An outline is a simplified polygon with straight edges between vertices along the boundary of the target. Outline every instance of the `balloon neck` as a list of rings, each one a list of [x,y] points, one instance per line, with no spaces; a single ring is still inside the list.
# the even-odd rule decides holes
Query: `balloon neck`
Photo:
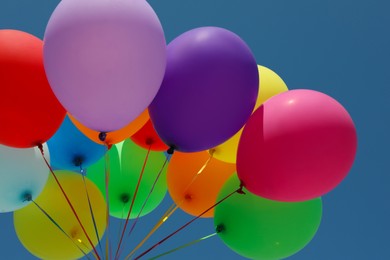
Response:
[[[98,136],[99,140],[103,142],[107,141],[106,140],[107,134],[106,132],[100,132]]]
[[[175,149],[175,147],[174,146],[170,146],[168,150],[167,151],[168,154],[172,155],[174,153]]]
[[[23,202],[28,202],[32,201],[32,195],[30,191],[23,193],[22,198]]]
[[[220,233],[224,231],[225,231],[225,226],[222,224],[218,224],[220,225],[217,225],[216,229],[216,233]]]
[[[125,203],[129,202],[130,198],[129,194],[123,194],[120,196],[120,200],[124,203]]]

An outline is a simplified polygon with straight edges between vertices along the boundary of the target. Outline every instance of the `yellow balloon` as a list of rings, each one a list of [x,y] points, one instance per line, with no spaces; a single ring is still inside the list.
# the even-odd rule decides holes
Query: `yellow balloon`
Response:
[[[273,71],[263,66],[258,65],[259,79],[259,90],[257,99],[254,111],[259,107],[267,100],[273,96],[283,92],[288,91],[288,89],[284,81]],[[239,142],[243,128],[228,140],[222,144],[214,148],[214,157],[225,162],[230,163],[236,163],[236,155]]]
[[[36,206],[33,202],[23,209],[14,212],[14,224],[17,235],[20,241],[29,252],[41,259],[76,259],[84,256],[80,249],[82,249],[87,255],[92,249],[79,223],[70,208],[60,189],[52,176],[51,176],[41,195],[35,200]],[[56,171],[56,175],[66,193],[92,242],[96,247],[98,241],[89,207],[84,184],[81,175],[66,171]],[[99,189],[91,181],[86,178],[86,183],[100,240],[106,228],[106,206],[104,198]],[[71,238],[68,238],[38,207],[39,205],[64,231]]]

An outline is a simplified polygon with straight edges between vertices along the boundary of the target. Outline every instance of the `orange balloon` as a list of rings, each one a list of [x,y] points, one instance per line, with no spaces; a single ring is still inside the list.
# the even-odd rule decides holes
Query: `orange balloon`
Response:
[[[147,108],[133,121],[123,128],[112,132],[107,133],[106,140],[106,144],[112,145],[120,142],[131,136],[137,132],[141,128],[142,128],[149,119],[149,114]],[[99,132],[88,128],[76,120],[72,115],[68,114],[68,115],[72,122],[82,133],[95,142],[99,144],[105,144],[104,142],[100,141],[99,136]]]
[[[202,152],[190,153],[185,153],[175,152],[172,157],[168,166],[167,179],[169,193],[174,201],[182,210],[191,215],[197,216],[216,203],[218,194],[224,184],[235,171],[237,165],[224,162],[211,157],[207,150]],[[201,217],[213,217],[215,210],[211,210]],[[198,172],[204,167],[203,171],[199,175]]]

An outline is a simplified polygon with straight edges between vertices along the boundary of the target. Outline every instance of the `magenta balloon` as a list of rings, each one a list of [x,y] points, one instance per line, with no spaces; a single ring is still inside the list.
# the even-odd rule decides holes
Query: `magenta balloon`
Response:
[[[239,143],[237,158],[237,169],[238,175],[248,190],[260,196],[273,200],[291,202],[308,200],[321,196],[334,188],[345,178],[353,164],[357,147],[357,138],[355,126],[348,112],[334,99],[322,93],[310,90],[293,90],[278,95],[265,102],[251,117],[245,127]]]
[[[163,30],[157,15],[146,1],[142,0],[62,0],[53,13],[47,26],[44,39],[44,64],[49,82],[55,94],[64,107],[78,120],[84,125],[97,131],[107,132],[122,128],[138,116],[151,102],[157,93],[163,79],[166,62],[166,44]]]
[[[245,124],[252,112],[256,101],[258,89],[258,74],[256,61],[248,46],[235,34],[223,28],[211,27],[203,27],[188,31],[172,41],[167,48],[167,67],[164,79],[159,92],[149,108],[150,116],[156,130],[163,141],[170,146],[174,146],[178,150],[185,152],[192,152],[206,150],[215,146],[225,141],[232,136]]]

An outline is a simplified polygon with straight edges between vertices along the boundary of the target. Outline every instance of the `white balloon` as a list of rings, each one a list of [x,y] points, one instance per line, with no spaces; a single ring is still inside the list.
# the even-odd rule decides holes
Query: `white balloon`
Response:
[[[26,196],[30,194],[33,200],[40,194],[44,187],[48,178],[50,172],[46,164],[43,159],[40,151],[37,147],[21,149],[0,145],[0,212],[9,212],[14,211],[28,205],[31,201],[26,201]],[[49,153],[46,143],[43,146],[45,156],[49,162]]]

